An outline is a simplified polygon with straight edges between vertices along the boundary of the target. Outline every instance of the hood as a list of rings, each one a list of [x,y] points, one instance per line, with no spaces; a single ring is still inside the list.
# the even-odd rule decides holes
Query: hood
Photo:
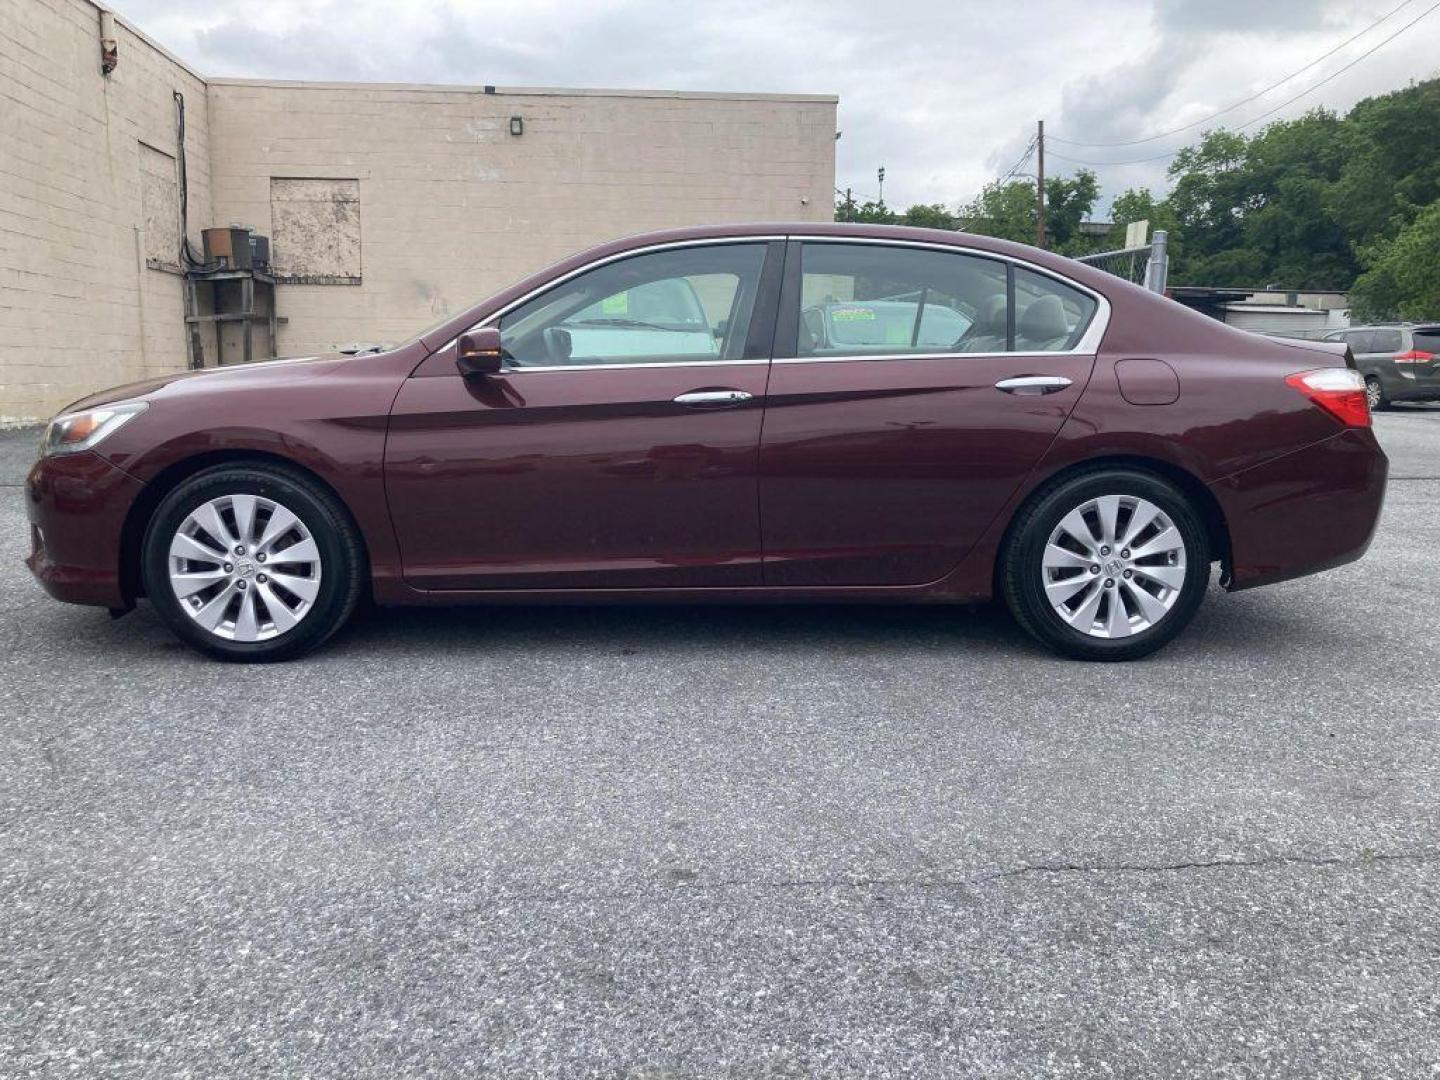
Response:
[[[102,390],[73,402],[60,412],[66,413],[119,401],[143,397],[157,392],[173,384],[198,380],[204,385],[219,387],[227,382],[242,383],[255,379],[269,379],[280,373],[277,369],[296,368],[296,375],[342,363],[350,358],[342,354],[337,353],[309,356],[287,357],[224,367],[179,371]]]

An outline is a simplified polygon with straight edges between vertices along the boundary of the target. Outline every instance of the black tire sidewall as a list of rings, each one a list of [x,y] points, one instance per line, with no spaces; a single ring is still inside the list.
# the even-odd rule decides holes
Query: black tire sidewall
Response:
[[[1129,660],[1151,654],[1177,636],[1194,617],[1209,586],[1210,548],[1206,527],[1184,495],[1172,484],[1155,474],[1126,469],[1103,469],[1080,474],[1050,486],[1023,510],[1007,546],[1001,583],[1007,603],[1022,626],[1044,644],[1065,655],[1088,660]],[[1103,495],[1124,495],[1144,498],[1160,507],[1177,527],[1186,545],[1186,577],[1181,594],[1168,614],[1155,626],[1123,639],[1093,638],[1067,624],[1055,612],[1044,593],[1042,563],[1044,548],[1054,528],[1066,514],[1090,499]]]
[[[354,529],[334,499],[300,477],[267,467],[223,466],[204,471],[182,482],[163,499],[149,521],[141,551],[143,580],[150,603],[178,637],[202,652],[221,659],[245,661],[274,661],[299,656],[323,643],[345,623],[358,600],[360,563]],[[319,595],[298,626],[276,638],[257,642],[231,642],[206,632],[183,609],[170,584],[168,568],[169,543],[187,515],[198,506],[216,497],[237,494],[253,494],[277,501],[299,516],[320,550],[322,565]]]

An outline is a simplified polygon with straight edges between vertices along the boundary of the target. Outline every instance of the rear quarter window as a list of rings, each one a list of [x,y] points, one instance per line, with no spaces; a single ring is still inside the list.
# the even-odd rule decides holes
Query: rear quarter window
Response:
[[[1440,327],[1413,331],[1413,346],[1415,350],[1440,354]]]

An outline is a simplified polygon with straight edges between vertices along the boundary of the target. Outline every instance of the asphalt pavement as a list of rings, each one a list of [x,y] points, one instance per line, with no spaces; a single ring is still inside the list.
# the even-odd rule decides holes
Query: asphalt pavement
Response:
[[[539,1076],[1416,1077],[1440,1072],[1440,777],[1435,656],[1440,643],[1440,407],[1416,407],[1377,418],[1394,476],[1379,534],[1366,560],[1320,576],[1230,596],[1215,589],[1188,633],[1151,661],[1100,667],[1054,659],[1031,644],[1000,611],[902,607],[485,609],[376,612],[304,662],[250,668],[211,663],[180,647],[145,606],[124,619],[50,602],[28,578],[21,478],[35,449],[35,431],[0,437],[0,1076]]]

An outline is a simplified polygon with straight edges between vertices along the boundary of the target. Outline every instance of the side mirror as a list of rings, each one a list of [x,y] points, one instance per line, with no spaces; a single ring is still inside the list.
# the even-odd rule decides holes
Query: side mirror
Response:
[[[493,328],[481,328],[460,336],[457,342],[456,365],[463,377],[478,377],[496,374],[502,369],[503,353],[500,330]]]

